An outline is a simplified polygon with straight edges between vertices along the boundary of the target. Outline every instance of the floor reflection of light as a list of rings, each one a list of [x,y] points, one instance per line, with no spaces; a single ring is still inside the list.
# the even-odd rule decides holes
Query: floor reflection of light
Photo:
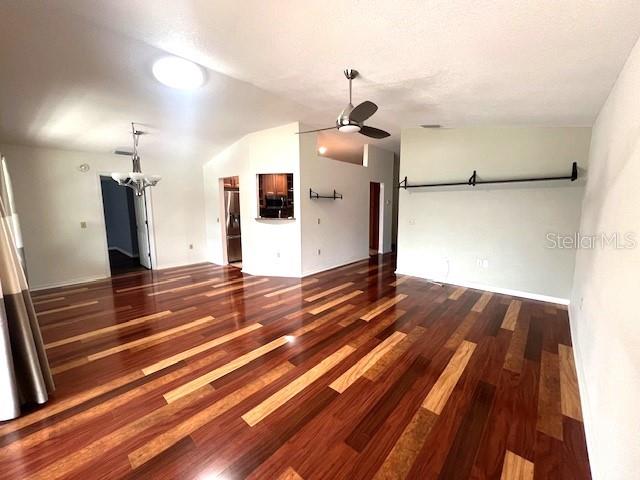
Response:
[[[296,337],[292,335],[286,335],[285,338],[289,343],[295,343]]]
[[[197,478],[199,480],[227,480],[228,477],[225,476],[221,474],[211,473],[209,473],[205,472],[198,475]]]

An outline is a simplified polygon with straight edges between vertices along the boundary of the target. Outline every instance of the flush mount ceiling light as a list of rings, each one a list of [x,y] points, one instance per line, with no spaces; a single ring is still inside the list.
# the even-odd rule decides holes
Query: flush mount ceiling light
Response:
[[[321,146],[318,148],[318,152],[320,155],[324,155],[327,151],[327,147],[323,146]]]
[[[196,64],[188,60],[179,57],[171,56],[158,59],[153,65],[152,71],[157,80],[163,84],[172,88],[185,90],[199,88],[204,82],[204,74],[202,68]]]

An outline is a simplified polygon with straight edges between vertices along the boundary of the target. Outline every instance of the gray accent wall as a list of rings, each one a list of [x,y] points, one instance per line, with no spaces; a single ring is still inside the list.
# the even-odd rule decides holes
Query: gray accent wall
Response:
[[[551,248],[546,235],[556,233],[570,235],[578,230],[591,133],[590,128],[481,127],[434,129],[413,128],[402,130],[400,170],[400,178],[407,176],[410,184],[465,181],[477,170],[478,179],[489,179],[544,177],[570,174],[572,161],[578,163],[581,178],[575,182],[551,182],[399,190],[398,249],[398,272],[455,284],[567,303],[571,290],[576,250]]]

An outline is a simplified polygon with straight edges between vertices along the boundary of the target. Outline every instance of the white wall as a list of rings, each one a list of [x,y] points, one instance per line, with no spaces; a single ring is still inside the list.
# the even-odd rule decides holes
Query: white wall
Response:
[[[303,276],[369,257],[369,182],[380,182],[384,192],[383,213],[383,240],[379,245],[383,252],[391,252],[392,224],[393,170],[393,153],[370,145],[365,145],[363,166],[317,156],[315,135],[308,135],[301,139],[301,154],[302,222],[302,260]],[[309,187],[322,195],[330,194],[335,190],[343,195],[343,199],[339,200],[319,199],[315,200],[309,199]]]
[[[206,205],[206,216],[207,254],[209,259],[216,263],[224,263],[223,250],[222,222],[224,222],[224,210],[221,200],[219,179],[230,176],[239,176],[243,271],[255,275],[263,275],[301,277],[300,230],[300,157],[298,132],[298,122],[286,125],[253,133],[244,137],[207,162],[204,167],[204,178]],[[294,220],[264,220],[255,219],[258,215],[258,201],[257,176],[261,173],[294,173]]]
[[[115,171],[129,171],[131,167],[130,158],[115,155],[9,145],[0,145],[0,150],[5,155],[11,175],[24,239],[29,277],[32,289],[74,283],[109,276],[109,268],[106,253],[106,237],[101,199],[99,175]],[[205,255],[202,176],[201,164],[197,160],[168,155],[161,157],[146,157],[142,154],[143,171],[162,175],[163,179],[153,190],[150,196],[153,207],[157,262],[158,268],[204,261]],[[86,173],[79,172],[78,165],[88,163],[92,169]],[[86,229],[79,228],[82,221],[88,222]]]
[[[251,274],[299,277],[368,257],[369,181],[384,183],[384,221],[382,249],[386,252],[391,250],[393,178],[393,153],[371,146],[365,146],[364,160],[368,167],[322,158],[317,155],[315,135],[299,136],[295,134],[301,127],[297,122],[247,135],[210,160],[204,167],[208,258],[215,263],[224,263],[224,242],[223,233],[224,209],[221,201],[220,178],[236,175],[240,177],[241,228],[242,237],[243,271]],[[257,220],[257,173],[294,173],[294,220]],[[345,196],[343,200],[309,200],[309,187],[321,193],[332,192],[334,188]]]
[[[637,478],[640,467],[640,412],[636,406],[640,397],[640,324],[636,297],[640,291],[640,243],[633,249],[614,249],[610,247],[578,251],[570,310],[570,317],[592,473],[594,478],[611,480]],[[640,178],[640,41],[635,46],[609,97],[594,124],[590,156],[590,172],[583,203],[580,231],[583,235],[634,232],[636,241],[640,241],[640,189],[638,185]]]
[[[584,181],[579,180],[573,183],[515,184],[494,187],[485,186],[400,190],[398,232],[398,272],[458,284],[561,301],[568,300],[571,288],[575,254],[573,250],[547,248],[547,232],[561,232],[570,234],[578,229]],[[569,174],[572,161],[577,161],[582,173],[586,167],[590,136],[590,128],[543,128],[527,127],[505,128],[430,129],[415,128],[403,130],[401,141],[400,179],[408,176],[409,184],[467,180],[476,168],[479,178],[487,179],[544,176]],[[488,268],[478,267],[478,259],[487,259]]]

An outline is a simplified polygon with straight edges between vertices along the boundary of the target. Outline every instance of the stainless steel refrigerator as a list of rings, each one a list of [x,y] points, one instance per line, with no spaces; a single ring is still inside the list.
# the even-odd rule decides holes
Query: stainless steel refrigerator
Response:
[[[242,260],[241,241],[240,210],[239,190],[224,190],[225,212],[227,250],[228,262],[238,262]]]

